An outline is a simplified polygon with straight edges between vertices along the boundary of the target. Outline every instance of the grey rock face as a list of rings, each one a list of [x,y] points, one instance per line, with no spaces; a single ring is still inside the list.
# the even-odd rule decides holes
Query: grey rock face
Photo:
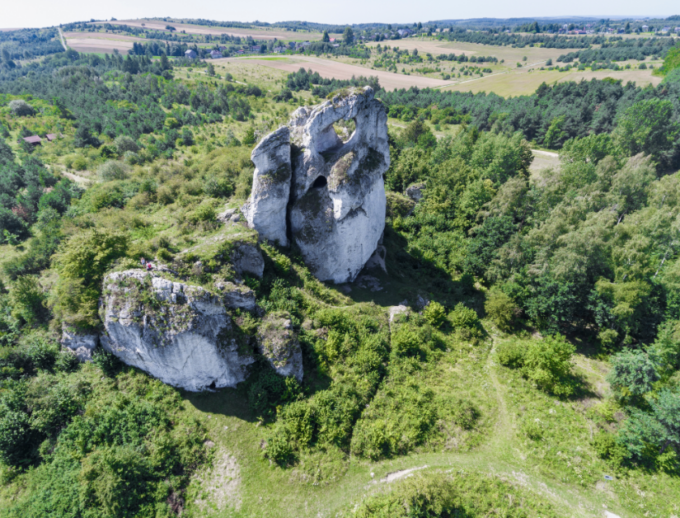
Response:
[[[61,343],[62,347],[72,351],[81,362],[92,361],[92,354],[99,342],[99,337],[97,334],[87,333],[80,333],[76,330],[69,327],[64,323],[62,326],[62,336]]]
[[[104,281],[104,293],[100,311],[105,329],[101,339],[102,346],[128,364],[139,368],[158,378],[165,383],[191,391],[199,391],[208,388],[233,387],[246,378],[246,366],[254,361],[252,355],[241,353],[232,332],[233,324],[221,300],[202,288],[171,281],[161,277],[157,273],[139,270],[128,270],[109,274]]]
[[[264,260],[259,247],[254,244],[241,242],[235,246],[231,258],[236,272],[241,275],[245,273],[249,273],[261,278],[264,272]]]
[[[406,195],[412,200],[417,203],[423,198],[423,192],[425,188],[425,183],[416,183],[418,184],[413,184],[409,186],[406,190]]]
[[[230,282],[219,282],[214,285],[222,293],[222,301],[226,307],[235,309],[238,308],[244,309],[248,311],[253,311],[256,306],[256,295],[254,291],[247,287],[234,284]]]
[[[386,203],[383,176],[390,164],[385,108],[381,102],[374,99],[372,88],[353,89],[347,94],[333,98],[305,114],[300,113],[294,122],[293,140],[302,151],[295,155],[293,167],[293,204],[290,212],[291,232],[308,266],[319,279],[342,283],[354,280],[373,253],[384,230]],[[332,125],[342,119],[355,121],[356,129],[347,141],[343,142],[336,133]]]
[[[269,314],[258,329],[257,340],[260,353],[264,355],[277,373],[283,376],[294,376],[301,382],[303,375],[302,352],[288,315],[284,313]]]
[[[283,204],[285,189],[276,184],[269,185],[260,179],[265,176],[258,171],[270,170],[282,162],[283,151],[275,151],[286,147],[281,143],[286,132],[283,127],[267,137],[253,153],[257,168],[250,201],[244,209],[250,226],[259,230],[258,225],[263,229],[259,235],[268,239],[286,229],[286,217],[273,215],[287,215],[291,227],[287,229],[300,250],[305,261],[317,278],[342,283],[354,280],[375,250],[384,229],[386,203],[383,176],[390,164],[385,107],[374,97],[373,89],[351,89],[314,108],[299,108],[294,112],[288,125],[292,147],[291,160],[292,170],[289,197]],[[345,142],[338,136],[333,125],[341,120],[354,121],[356,129]],[[257,223],[259,205],[270,207],[276,206],[276,210],[260,211],[261,217],[276,218],[275,222]],[[274,223],[278,225],[275,233],[271,230]]]
[[[290,133],[288,127],[282,127],[264,138],[252,152],[251,159],[256,167],[253,179],[252,195],[243,209],[248,225],[258,231],[261,238],[276,242],[283,246],[288,246],[288,240],[286,230],[286,208],[289,201],[291,175]]]

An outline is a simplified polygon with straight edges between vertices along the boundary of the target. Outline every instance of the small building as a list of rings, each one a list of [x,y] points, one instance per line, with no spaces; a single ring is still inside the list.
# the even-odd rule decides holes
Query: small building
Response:
[[[190,49],[185,52],[185,57],[189,59],[196,59],[197,57],[197,52],[192,49]]]
[[[212,50],[210,53],[211,58],[214,59],[222,58],[223,57],[222,54],[219,50]]]
[[[276,46],[278,47],[274,47],[273,51],[276,53],[282,53],[286,51],[286,48],[281,46]]]
[[[397,31],[400,37],[404,38],[409,36],[411,33],[411,31],[407,29],[401,29]]]
[[[669,32],[670,32],[670,27],[665,27],[660,31],[665,34]]]
[[[242,55],[246,52],[242,49],[238,49],[236,52],[237,54]]]
[[[644,32],[648,32],[649,30],[649,26],[647,25],[642,25],[641,30]]]
[[[680,27],[675,27],[674,32],[676,33],[680,33]]]
[[[51,142],[57,139],[57,135],[55,134],[47,134],[45,138],[50,142]]]
[[[23,140],[27,143],[32,145],[35,146],[41,145],[42,140],[39,136],[35,135],[23,138]]]
[[[250,48],[251,52],[259,53],[261,50],[262,46],[260,45],[255,45]]]
[[[329,41],[330,43],[334,43],[336,42],[336,38],[330,38]]]

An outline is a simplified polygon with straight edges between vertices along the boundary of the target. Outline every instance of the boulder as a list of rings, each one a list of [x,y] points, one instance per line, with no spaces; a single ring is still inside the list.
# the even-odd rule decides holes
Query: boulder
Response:
[[[256,168],[254,172],[252,194],[249,200],[242,209],[249,227],[256,229],[261,238],[277,243],[281,246],[288,246],[286,227],[286,211],[290,193],[291,173],[291,157],[288,127],[281,127],[264,138],[252,152],[251,159]]]
[[[251,197],[243,210],[250,226],[258,230],[260,237],[285,243],[282,238],[273,238],[287,232],[295,242],[309,268],[319,280],[341,283],[353,281],[376,249],[385,226],[386,201],[383,176],[390,164],[386,111],[370,87],[347,89],[315,108],[298,108],[293,114],[287,128],[281,128],[264,139],[252,154],[256,169]],[[292,144],[290,155],[291,173],[288,192],[282,184],[285,174],[272,173],[284,167],[286,134]],[[340,138],[333,127],[339,120],[354,121],[356,129],[346,140]]]
[[[222,293],[222,301],[226,307],[234,309],[240,308],[249,311],[255,310],[256,306],[256,295],[254,291],[247,287],[242,285],[238,285],[230,282],[216,282],[215,287]]]
[[[254,361],[252,354],[241,350],[233,332],[234,326],[221,298],[200,287],[172,281],[162,277],[158,273],[139,270],[128,270],[109,274],[105,279],[100,311],[105,330],[101,337],[101,345],[127,364],[141,369],[170,385],[192,391],[199,391],[210,388],[233,387],[246,378],[246,367]]]
[[[64,323],[62,326],[62,336],[61,343],[62,347],[73,352],[78,359],[82,362],[91,361],[93,352],[99,343],[99,335],[95,333],[80,332]]]
[[[423,198],[423,192],[426,186],[425,183],[416,183],[418,184],[413,184],[406,188],[406,195],[413,201],[417,203]]]
[[[247,272],[261,278],[263,277],[265,263],[261,252],[257,244],[245,242],[238,242],[234,247],[231,255],[231,259],[235,270],[240,276]]]
[[[294,376],[301,382],[303,374],[302,352],[290,319],[290,315],[284,312],[278,312],[267,315],[258,329],[257,340],[259,352],[266,358],[277,373],[283,376]]]

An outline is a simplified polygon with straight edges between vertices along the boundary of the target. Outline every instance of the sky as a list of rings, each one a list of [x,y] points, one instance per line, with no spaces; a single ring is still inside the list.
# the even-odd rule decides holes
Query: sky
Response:
[[[374,22],[401,23],[425,22],[432,20],[490,17],[494,18],[572,16],[664,16],[680,14],[680,2],[673,0],[573,0],[567,2],[554,2],[543,0],[480,0],[461,2],[446,0],[390,0],[381,2],[362,0],[327,1],[321,0],[255,0],[247,1],[203,0],[196,1],[178,0],[33,0],[29,2],[14,2],[4,0],[0,13],[0,28],[42,27],[92,19],[107,20],[114,16],[117,20],[148,17],[202,18],[215,20],[251,22],[256,20],[269,22],[299,20],[337,24]]]

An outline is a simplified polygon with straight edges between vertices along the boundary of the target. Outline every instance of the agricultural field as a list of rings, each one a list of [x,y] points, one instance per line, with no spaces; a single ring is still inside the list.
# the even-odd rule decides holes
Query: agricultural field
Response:
[[[273,56],[268,58],[227,58],[215,61],[216,63],[227,62],[249,61],[262,66],[290,72],[294,72],[302,68],[317,72],[323,77],[329,79],[348,80],[355,76],[377,76],[381,86],[386,89],[390,90],[415,86],[422,88],[434,88],[441,87],[451,84],[443,80],[430,77],[411,76],[367,68],[360,65],[348,63],[338,60],[327,59],[310,56],[278,57]]]
[[[115,50],[124,55],[132,48],[134,42],[146,41],[144,39],[135,37],[116,34],[75,32],[65,32],[63,35],[68,46],[78,52],[91,53],[113,53]]]
[[[254,29],[238,28],[232,28],[209,26],[169,22],[165,22],[154,20],[136,19],[134,20],[122,20],[107,22],[95,22],[94,25],[101,25],[105,23],[113,25],[125,25],[133,27],[138,27],[147,29],[165,31],[168,25],[175,27],[177,31],[183,31],[188,34],[207,35],[218,36],[222,34],[227,34],[233,36],[245,37],[250,36],[255,39],[263,39],[294,40],[304,39],[312,41],[321,40],[322,34],[317,32],[293,32],[280,29],[252,28]]]

